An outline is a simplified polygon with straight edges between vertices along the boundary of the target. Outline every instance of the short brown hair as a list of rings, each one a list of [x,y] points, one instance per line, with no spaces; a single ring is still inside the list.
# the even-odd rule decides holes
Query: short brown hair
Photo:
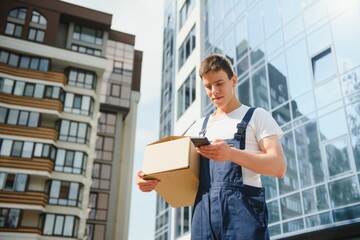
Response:
[[[208,56],[202,61],[199,71],[199,75],[201,79],[206,73],[207,73],[211,71],[216,71],[224,70],[229,78],[230,80],[235,74],[232,65],[231,61],[224,55],[218,54],[212,54]]]

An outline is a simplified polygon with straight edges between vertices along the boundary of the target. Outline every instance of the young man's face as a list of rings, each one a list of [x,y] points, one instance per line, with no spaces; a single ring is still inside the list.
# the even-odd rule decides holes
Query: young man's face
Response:
[[[224,109],[228,106],[232,99],[235,98],[235,94],[234,89],[236,85],[237,80],[234,74],[231,81],[224,70],[219,71],[211,71],[203,75],[202,79],[207,95],[211,101],[217,108]]]

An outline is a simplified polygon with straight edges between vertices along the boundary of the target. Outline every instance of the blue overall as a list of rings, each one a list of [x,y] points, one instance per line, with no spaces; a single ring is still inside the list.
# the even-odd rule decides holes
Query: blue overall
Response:
[[[255,187],[243,184],[242,170],[240,166],[231,162],[216,162],[201,156],[200,163],[200,172],[199,174],[200,182],[193,210],[191,233],[191,240],[264,240],[269,239],[267,225],[267,209],[265,199],[265,193],[263,188]],[[241,122],[236,125],[238,130],[234,135],[234,139],[225,140],[229,144],[240,149],[245,149],[245,136],[246,128],[255,108],[250,108]],[[207,123],[209,117],[206,117],[203,124],[201,134],[205,137]]]

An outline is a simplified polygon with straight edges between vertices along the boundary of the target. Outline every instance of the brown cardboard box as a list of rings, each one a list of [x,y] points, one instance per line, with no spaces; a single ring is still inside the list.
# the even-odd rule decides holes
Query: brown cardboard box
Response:
[[[145,149],[142,170],[145,174],[145,179],[157,179],[161,182],[156,186],[155,190],[170,206],[175,207],[191,206],[194,204],[199,182],[198,176],[199,172],[199,155],[196,150],[189,137],[179,136],[169,136],[158,141],[148,144]]]

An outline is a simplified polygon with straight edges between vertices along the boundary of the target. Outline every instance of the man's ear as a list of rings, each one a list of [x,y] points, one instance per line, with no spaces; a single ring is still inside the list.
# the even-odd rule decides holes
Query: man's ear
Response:
[[[236,88],[237,80],[237,76],[234,74],[231,80],[234,88],[235,86]]]

